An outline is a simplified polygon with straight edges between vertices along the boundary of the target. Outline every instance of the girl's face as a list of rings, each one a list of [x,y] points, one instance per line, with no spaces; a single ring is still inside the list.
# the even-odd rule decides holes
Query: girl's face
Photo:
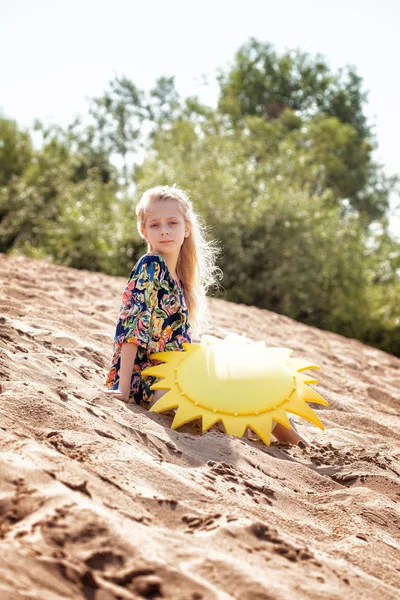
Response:
[[[185,238],[190,234],[190,228],[179,209],[177,201],[173,200],[167,200],[163,201],[156,201],[152,203],[147,207],[145,224],[141,231],[153,250],[159,252],[163,255],[178,255]]]

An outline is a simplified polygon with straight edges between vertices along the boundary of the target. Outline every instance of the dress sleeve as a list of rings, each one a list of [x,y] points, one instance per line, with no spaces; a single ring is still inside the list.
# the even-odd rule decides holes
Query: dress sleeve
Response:
[[[151,334],[150,327],[152,310],[157,307],[158,297],[158,291],[161,287],[161,266],[160,261],[157,256],[144,256],[138,262],[132,270],[123,294],[114,340],[117,343],[130,342],[142,347],[146,347],[151,339]]]

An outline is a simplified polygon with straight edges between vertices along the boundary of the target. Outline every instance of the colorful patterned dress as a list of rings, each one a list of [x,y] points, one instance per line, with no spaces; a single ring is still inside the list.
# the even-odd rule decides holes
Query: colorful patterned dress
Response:
[[[162,256],[154,251],[142,256],[133,268],[123,295],[114,338],[112,364],[105,384],[107,388],[118,389],[121,349],[123,342],[135,343],[138,349],[133,369],[130,390],[130,400],[138,403],[150,401],[153,394],[149,387],[156,381],[154,377],[142,378],[140,372],[147,367],[158,363],[148,358],[152,353],[182,349],[182,343],[191,342],[191,333],[188,313],[181,284],[179,281],[174,280]]]

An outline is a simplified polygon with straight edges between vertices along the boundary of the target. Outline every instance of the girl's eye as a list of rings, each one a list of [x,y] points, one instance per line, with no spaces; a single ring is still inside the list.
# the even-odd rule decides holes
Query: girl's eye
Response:
[[[176,221],[172,221],[171,220],[170,224],[174,225],[178,223]]]
[[[152,224],[150,227],[152,228],[157,227],[158,227],[158,224]]]

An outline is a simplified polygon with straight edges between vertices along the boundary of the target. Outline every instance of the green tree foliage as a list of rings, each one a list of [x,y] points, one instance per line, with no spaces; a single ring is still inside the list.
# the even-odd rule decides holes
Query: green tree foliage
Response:
[[[374,309],[371,313],[368,321],[365,325],[365,331],[364,338],[366,342],[400,356],[400,311],[399,307],[400,289],[400,243],[391,237],[385,228],[381,228],[369,242],[369,273],[371,280],[369,292]]]
[[[20,176],[31,160],[32,156],[32,146],[30,137],[28,133],[20,131],[15,122],[4,118],[0,118],[0,186],[6,186],[14,176]]]
[[[0,187],[0,251],[26,254],[33,257],[47,257],[56,262],[74,267],[116,273],[125,271],[120,263],[119,244],[123,245],[126,233],[119,223],[121,214],[126,208],[126,202],[116,198],[117,187],[113,181],[105,184],[97,167],[87,170],[84,177],[76,178],[77,164],[82,168],[81,155],[71,153],[68,136],[58,128],[44,130],[44,141],[40,150],[32,151],[26,159],[23,171],[16,172],[8,181],[8,185]],[[125,260],[129,261],[129,246]],[[4,178],[4,172],[0,168],[0,176]],[[26,146],[31,149],[29,137]],[[16,138],[20,135],[15,127]]]
[[[388,208],[389,191],[393,182],[384,176],[382,171],[371,157],[375,144],[364,113],[366,94],[361,90],[362,80],[350,66],[337,74],[332,73],[324,60],[320,57],[313,58],[302,52],[287,52],[279,56],[271,46],[252,39],[238,50],[232,68],[226,72],[221,72],[219,78],[221,90],[219,101],[219,111],[227,116],[234,131],[247,126],[247,116],[257,117],[269,123],[281,118],[288,109],[298,119],[290,118],[293,127],[303,131],[317,126],[318,132],[317,138],[310,133],[309,146],[311,153],[318,154],[321,146],[326,160],[325,168],[327,186],[336,188],[338,202],[345,200],[370,221],[382,217]],[[347,127],[341,127],[341,138],[335,138],[336,121]]]
[[[155,86],[147,94],[136,87],[134,83],[124,77],[116,77],[109,83],[109,88],[102,96],[91,99],[89,110],[91,121],[89,125],[83,125],[81,119],[77,119],[70,127],[71,137],[80,153],[87,160],[82,164],[100,167],[103,173],[108,173],[104,168],[104,164],[108,165],[112,157],[122,172],[121,184],[127,189],[132,180],[132,166],[135,157],[146,145],[154,129],[160,129],[179,116],[181,110],[180,99],[175,87],[173,78],[161,77],[157,80]],[[102,176],[106,184],[108,179]]]
[[[174,77],[160,77],[157,80],[154,88],[150,92],[144,103],[145,114],[150,125],[152,133],[155,129],[160,129],[169,124],[170,122],[180,118],[182,108],[180,98],[175,86]]]
[[[270,44],[266,44],[252,38],[237,51],[232,68],[226,72],[220,72],[219,79],[221,91],[219,102],[219,112],[229,115],[234,123],[239,122],[247,115],[257,115],[269,121],[279,118],[287,107],[304,119],[319,114],[338,117],[341,122],[350,124],[358,133],[362,139],[369,138],[370,132],[363,110],[366,96],[361,90],[361,78],[357,76],[353,68],[348,67],[337,75],[331,73],[329,67],[319,55],[314,59],[307,54],[299,51],[291,51],[279,56]]]

